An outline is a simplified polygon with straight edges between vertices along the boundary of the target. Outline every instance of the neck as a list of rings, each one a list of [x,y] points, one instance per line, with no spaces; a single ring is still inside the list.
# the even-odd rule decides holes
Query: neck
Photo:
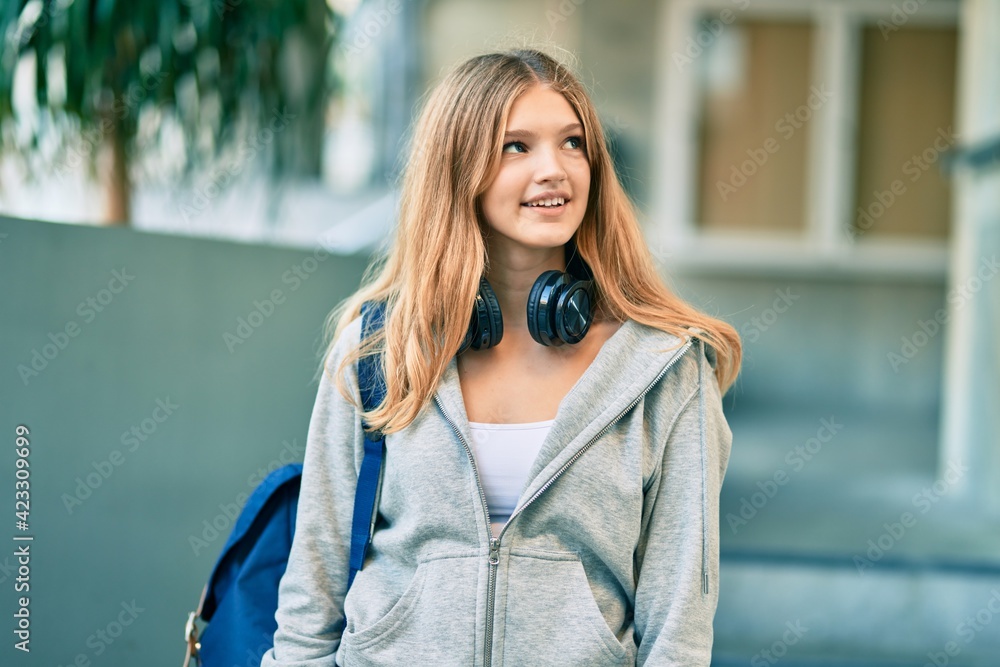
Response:
[[[512,249],[491,246],[489,250],[490,264],[486,276],[496,296],[504,316],[505,340],[509,331],[516,336],[522,333],[527,336],[526,308],[529,294],[534,283],[540,274],[549,270],[565,271],[564,247],[537,249],[516,248]]]

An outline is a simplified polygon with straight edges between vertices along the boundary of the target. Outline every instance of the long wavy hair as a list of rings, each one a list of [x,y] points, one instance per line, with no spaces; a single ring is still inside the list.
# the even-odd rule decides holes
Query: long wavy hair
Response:
[[[403,175],[397,227],[390,247],[367,266],[359,290],[339,304],[326,318],[322,372],[330,372],[326,362],[342,331],[360,314],[363,301],[386,301],[385,328],[345,354],[335,372],[338,391],[361,410],[346,384],[344,370],[363,356],[381,353],[386,382],[386,399],[378,409],[360,413],[370,427],[390,434],[409,426],[432,397],[443,374],[465,337],[482,275],[488,265],[486,234],[490,231],[480,208],[480,199],[498,172],[508,114],[517,97],[538,84],[563,94],[584,126],[584,145],[591,172],[588,206],[572,241],[592,272],[600,314],[622,322],[629,318],[683,338],[692,335],[685,327],[699,327],[700,337],[716,351],[716,377],[723,394],[735,380],[741,363],[741,341],[733,326],[702,313],[671,292],[662,279],[643,236],[632,203],[618,181],[595,108],[577,77],[564,65],[537,49],[517,49],[473,57],[459,65],[430,93],[415,124]]]

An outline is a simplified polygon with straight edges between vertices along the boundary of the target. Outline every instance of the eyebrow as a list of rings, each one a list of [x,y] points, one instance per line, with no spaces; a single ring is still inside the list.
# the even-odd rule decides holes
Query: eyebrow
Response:
[[[528,130],[512,130],[510,131],[506,131],[504,135],[505,138],[535,138],[536,134]],[[583,128],[580,123],[571,123],[560,129],[558,133],[562,134],[572,130],[582,130]]]

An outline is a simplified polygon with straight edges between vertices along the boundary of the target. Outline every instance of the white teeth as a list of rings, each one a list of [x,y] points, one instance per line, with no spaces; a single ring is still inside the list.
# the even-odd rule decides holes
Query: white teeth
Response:
[[[532,202],[526,205],[534,207],[541,206],[556,206],[561,205],[565,203],[565,199],[560,197],[557,198],[549,199]]]

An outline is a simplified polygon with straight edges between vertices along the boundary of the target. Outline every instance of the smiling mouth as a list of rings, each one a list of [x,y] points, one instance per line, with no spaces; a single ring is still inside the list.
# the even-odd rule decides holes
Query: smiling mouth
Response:
[[[537,202],[533,203],[524,203],[520,205],[523,207],[533,208],[548,209],[553,209],[562,207],[569,203],[570,199],[565,199],[560,203],[553,203],[549,204]]]

